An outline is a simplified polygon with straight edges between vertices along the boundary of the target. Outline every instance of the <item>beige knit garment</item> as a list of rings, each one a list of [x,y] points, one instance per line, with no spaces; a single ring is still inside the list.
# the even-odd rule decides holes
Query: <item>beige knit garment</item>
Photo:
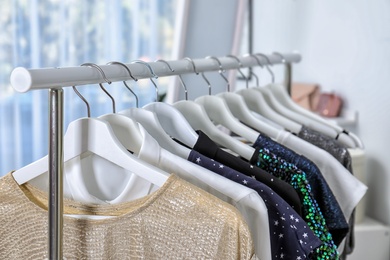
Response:
[[[114,217],[96,220],[64,216],[64,244],[63,255],[65,259],[189,259],[255,259],[253,243],[249,229],[239,213],[235,208],[172,174],[163,186],[155,192],[143,198],[133,201],[115,205],[87,205],[64,199],[64,214],[75,214],[114,216]],[[14,180],[10,173],[0,179],[0,259],[35,259],[46,259],[48,247],[47,195],[28,184],[19,186]]]

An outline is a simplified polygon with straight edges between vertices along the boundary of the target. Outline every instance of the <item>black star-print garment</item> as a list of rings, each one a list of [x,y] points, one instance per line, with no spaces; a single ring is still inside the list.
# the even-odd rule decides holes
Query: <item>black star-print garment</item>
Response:
[[[304,218],[308,225],[318,238],[323,242],[321,246],[316,249],[314,253],[314,259],[339,259],[337,248],[328,229],[325,219],[318,205],[311,192],[311,187],[304,172],[299,169],[293,164],[288,162],[272,153],[266,148],[257,149],[251,160],[251,163],[256,165],[273,175],[291,184],[300,195],[302,201]]]
[[[273,260],[286,259],[311,259],[309,255],[316,248],[322,244],[321,240],[313,233],[306,223],[279,195],[266,185],[256,180],[230,168],[193,150],[192,150],[189,156],[188,160],[227,178],[235,182],[253,189],[259,194],[264,201],[268,210],[269,227],[272,256]],[[257,230],[251,232],[261,232],[263,231]]]

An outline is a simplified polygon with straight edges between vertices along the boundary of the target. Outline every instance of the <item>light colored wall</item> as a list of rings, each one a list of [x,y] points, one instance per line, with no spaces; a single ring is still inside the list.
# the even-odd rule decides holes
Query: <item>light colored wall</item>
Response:
[[[254,52],[270,53],[274,51],[286,51],[299,50],[303,58],[301,62],[294,66],[294,80],[299,81],[320,83],[323,90],[333,90],[340,94],[346,101],[346,109],[358,110],[359,116],[357,125],[350,129],[361,137],[366,147],[369,192],[367,214],[384,223],[390,224],[390,157],[389,153],[390,139],[390,2],[385,0],[366,1],[362,0],[346,0],[342,1],[332,0],[307,1],[301,0],[289,1],[283,0],[261,0],[255,1],[254,14]],[[267,80],[265,72],[261,72],[263,80]]]

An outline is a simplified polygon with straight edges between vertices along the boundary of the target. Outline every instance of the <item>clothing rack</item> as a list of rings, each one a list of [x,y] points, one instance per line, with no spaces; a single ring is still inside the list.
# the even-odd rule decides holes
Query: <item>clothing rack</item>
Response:
[[[11,74],[10,81],[14,89],[19,92],[25,92],[40,89],[49,89],[49,183],[49,250],[48,255],[49,259],[62,259],[62,245],[63,239],[62,235],[63,219],[63,182],[63,91],[63,87],[77,86],[89,84],[93,84],[105,82],[101,74],[96,68],[79,66],[74,67],[31,69],[20,67],[15,68]],[[257,57],[258,61],[252,56],[246,56],[238,57],[242,64],[241,68],[237,61],[229,57],[219,57],[223,70],[235,69],[249,67],[259,66],[258,62],[264,66],[268,64],[285,64],[286,68],[286,82],[291,84],[291,64],[301,61],[301,55],[297,53],[276,53],[265,56],[269,59],[259,55]],[[195,73],[191,62],[185,59],[181,60],[168,61],[168,63],[174,71],[169,70],[168,65],[162,62],[147,62],[150,66],[159,77]],[[104,65],[98,66],[103,70],[105,75],[111,82],[122,81],[131,79],[128,72],[124,67],[112,65]],[[193,59],[198,73],[209,71],[217,71],[222,69],[215,59]],[[126,64],[135,79],[151,78],[152,76],[148,67],[142,64],[136,63]]]

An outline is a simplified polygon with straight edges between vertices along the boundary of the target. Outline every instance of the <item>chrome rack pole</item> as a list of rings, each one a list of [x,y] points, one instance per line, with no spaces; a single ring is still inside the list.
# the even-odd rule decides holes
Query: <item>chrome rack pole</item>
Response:
[[[53,86],[60,87],[78,86],[99,83],[104,80],[99,72],[95,69],[87,66],[82,67],[77,67],[50,68],[34,69],[28,69],[21,67],[15,68],[11,75],[11,83],[18,92],[25,92],[35,89],[47,89]],[[188,60],[183,59],[179,60],[167,61],[172,68],[176,68],[173,73],[166,64],[159,62],[150,62],[148,63],[159,77],[172,76],[182,74],[190,74],[194,73],[192,64]],[[301,55],[297,53],[285,53],[281,54],[273,54],[267,55],[268,60],[259,56],[260,64],[267,64],[268,61],[272,64],[291,63],[299,62],[301,59]],[[104,70],[105,76],[112,82],[121,81],[130,79],[128,71],[121,66],[105,65],[100,65],[101,69]],[[198,72],[217,71],[220,69],[217,61],[203,58],[203,59],[193,59]],[[141,64],[131,64],[124,64],[129,68],[135,78],[139,79],[151,77],[150,72],[147,67]],[[236,69],[240,67],[235,60],[228,57],[220,57],[219,59],[225,70]],[[242,67],[249,67],[258,66],[257,61],[250,56],[238,57],[242,63]]]
[[[62,260],[63,248],[63,89],[55,89],[53,88],[49,90],[49,150],[48,154],[49,160],[49,210],[49,260]]]

